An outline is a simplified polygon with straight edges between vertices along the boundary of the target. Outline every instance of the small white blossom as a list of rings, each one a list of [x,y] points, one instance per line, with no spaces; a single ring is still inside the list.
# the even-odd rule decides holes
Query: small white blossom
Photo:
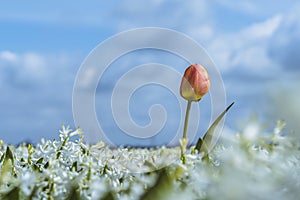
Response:
[[[148,192],[158,191],[162,192],[169,191],[162,199],[297,199],[299,195],[300,181],[300,144],[299,137],[295,134],[282,134],[284,123],[279,121],[273,133],[263,133],[259,125],[253,123],[239,134],[227,129],[224,135],[208,157],[204,158],[190,149],[186,149],[186,165],[180,161],[180,147],[169,148],[165,147],[157,148],[110,148],[101,142],[94,146],[82,143],[83,140],[69,141],[69,138],[80,133],[79,130],[72,131],[69,127],[62,127],[59,140],[43,140],[39,143],[30,147],[31,153],[28,153],[28,147],[24,145],[9,148],[13,155],[6,151],[8,146],[4,143],[0,144],[0,198],[17,188],[19,199],[27,199],[33,196],[34,199],[64,199],[70,195],[75,195],[81,199],[99,199],[107,197],[125,200],[139,199]]]

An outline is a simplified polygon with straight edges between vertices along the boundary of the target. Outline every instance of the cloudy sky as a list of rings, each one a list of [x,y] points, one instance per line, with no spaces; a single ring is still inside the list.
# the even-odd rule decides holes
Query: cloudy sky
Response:
[[[82,2],[84,1],[53,1],[44,2],[37,1],[23,2],[0,2],[0,9],[0,131],[0,138],[9,143],[18,143],[25,140],[36,142],[42,137],[49,139],[58,137],[58,129],[64,124],[75,127],[72,114],[72,92],[76,74],[81,64],[92,49],[109,37],[122,31],[134,28],[149,27],[159,27],[172,29],[183,33],[191,37],[205,48],[221,73],[224,81],[228,103],[235,101],[235,105],[228,116],[225,124],[229,129],[239,130],[241,123],[247,121],[251,115],[256,115],[262,123],[272,126],[277,119],[285,118],[291,130],[297,128],[300,109],[298,101],[298,89],[300,73],[299,67],[300,59],[299,53],[300,43],[300,5],[296,0],[274,1],[225,1],[221,0],[207,1],[196,0],[187,2],[162,0],[142,1],[122,1],[118,3],[95,1]],[[155,103],[160,103],[165,106],[167,111],[176,109],[176,104],[155,101],[163,98],[159,97],[142,103],[135,103],[132,112],[132,118],[142,125],[147,125],[149,121],[147,110]],[[105,122],[106,131],[117,133],[118,129],[108,115],[107,119],[102,113],[112,112],[96,98],[97,115],[99,119]],[[111,94],[111,90],[120,75],[117,68],[112,68],[103,80],[104,85],[101,92]],[[154,62],[166,64],[176,63],[177,59],[167,54],[165,58],[165,63],[158,59],[162,57],[156,53],[146,52],[143,62]],[[178,114],[169,114],[171,125],[166,125],[163,131],[172,133]],[[176,69],[182,73],[185,67],[183,62],[177,61],[183,66]],[[123,62],[136,59],[133,56],[142,56],[133,54]],[[144,95],[141,90],[135,94],[139,99]],[[158,94],[162,94],[161,88],[156,88]],[[160,144],[165,142],[167,135],[162,141],[154,144]],[[208,96],[204,101],[209,101]]]

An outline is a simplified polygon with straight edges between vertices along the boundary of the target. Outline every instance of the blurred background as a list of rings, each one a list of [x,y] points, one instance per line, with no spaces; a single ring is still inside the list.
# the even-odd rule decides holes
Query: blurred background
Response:
[[[227,129],[239,130],[248,120],[250,116],[256,116],[266,128],[273,127],[277,119],[286,119],[288,130],[299,130],[300,106],[299,102],[300,64],[300,5],[297,0],[275,1],[261,1],[257,0],[229,2],[221,0],[206,1],[195,0],[186,2],[182,1],[155,0],[149,1],[121,1],[117,3],[96,1],[54,1],[43,2],[35,0],[28,2],[0,2],[0,138],[11,144],[16,144],[23,141],[38,142],[41,137],[48,139],[58,138],[58,131],[63,123],[75,129],[72,113],[72,91],[77,71],[85,58],[96,45],[114,34],[130,29],[151,26],[174,29],[190,36],[205,48],[221,73],[225,86],[228,104],[235,100],[235,105],[227,116],[225,123]],[[165,105],[167,110],[174,110],[173,114],[168,112],[171,125],[166,124],[164,130],[169,133],[179,116],[176,105],[165,102],[170,100],[159,95],[165,92],[160,88],[143,88],[154,92],[148,103],[137,101],[130,107],[133,119],[140,125],[145,125],[149,122],[148,109],[152,104],[159,103]],[[127,59],[120,60],[114,64],[126,63],[128,67],[150,62],[178,65],[177,70],[182,74],[187,64],[170,55],[159,52],[145,52],[129,54]],[[96,98],[97,115],[105,123],[105,131],[116,134],[119,130],[115,125],[112,118],[104,115],[109,107]],[[120,75],[117,67],[110,69],[103,78],[100,92],[110,94],[115,83],[108,80],[117,80]],[[149,145],[159,145],[164,143],[164,135],[161,139]],[[136,96],[141,98],[145,92],[137,91]],[[203,100],[209,102],[209,96]],[[140,62],[135,62],[138,56]],[[161,62],[162,55],[165,62]],[[125,145],[129,141],[123,141]]]

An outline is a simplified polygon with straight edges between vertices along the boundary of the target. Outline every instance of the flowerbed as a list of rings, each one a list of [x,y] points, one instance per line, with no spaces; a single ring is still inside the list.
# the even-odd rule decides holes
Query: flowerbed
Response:
[[[13,146],[0,142],[0,199],[127,199],[273,199],[297,199],[300,194],[300,140],[296,133],[283,133],[284,122],[279,121],[271,133],[261,133],[251,137],[245,132],[224,134],[215,148],[206,156],[199,155],[193,146],[187,150],[186,163],[182,164],[179,147],[169,148],[163,147],[150,149],[121,147],[113,149],[100,142],[96,145],[88,145],[83,142],[82,135],[75,141],[68,140],[75,135],[80,134],[79,130],[73,131],[64,127],[60,132],[60,140],[41,140],[37,145],[25,144]]]

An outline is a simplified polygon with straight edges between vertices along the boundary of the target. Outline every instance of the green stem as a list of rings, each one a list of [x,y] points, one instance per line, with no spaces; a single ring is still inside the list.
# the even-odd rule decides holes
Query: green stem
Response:
[[[187,131],[188,127],[189,115],[192,101],[189,100],[187,106],[185,118],[184,127],[183,135],[183,139],[186,139],[187,137]]]

